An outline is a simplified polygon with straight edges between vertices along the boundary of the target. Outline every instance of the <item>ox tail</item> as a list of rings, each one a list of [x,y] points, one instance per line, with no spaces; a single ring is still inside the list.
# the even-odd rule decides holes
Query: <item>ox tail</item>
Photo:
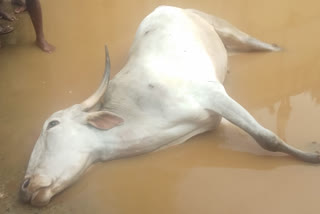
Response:
[[[259,40],[241,31],[237,28],[225,20],[205,13],[197,10],[191,9],[187,10],[198,15],[212,25],[221,39],[228,52],[241,52],[264,51],[280,51],[282,50],[278,45],[274,44],[269,44]]]

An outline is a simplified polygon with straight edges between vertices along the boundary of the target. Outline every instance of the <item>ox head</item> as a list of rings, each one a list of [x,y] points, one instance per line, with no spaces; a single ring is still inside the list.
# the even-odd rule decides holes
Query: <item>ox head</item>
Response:
[[[112,128],[119,125],[123,122],[122,118],[110,112],[104,111],[91,111],[99,102],[107,89],[110,72],[110,62],[108,52],[106,47],[106,66],[104,76],[99,88],[95,93],[82,103],[57,112],[48,118],[44,124],[42,132],[36,143],[31,156],[25,176],[20,189],[20,195],[23,201],[30,202],[34,205],[46,205],[54,195],[66,188],[73,182],[94,162],[100,159],[103,145],[101,138],[102,131],[107,131]],[[104,136],[103,141],[109,141]]]

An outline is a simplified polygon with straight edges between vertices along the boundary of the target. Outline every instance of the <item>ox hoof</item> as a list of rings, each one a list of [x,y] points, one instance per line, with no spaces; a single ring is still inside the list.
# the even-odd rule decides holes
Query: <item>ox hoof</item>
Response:
[[[312,152],[320,154],[320,143],[316,141],[311,141],[313,142],[308,143],[305,147],[304,149],[309,152]]]

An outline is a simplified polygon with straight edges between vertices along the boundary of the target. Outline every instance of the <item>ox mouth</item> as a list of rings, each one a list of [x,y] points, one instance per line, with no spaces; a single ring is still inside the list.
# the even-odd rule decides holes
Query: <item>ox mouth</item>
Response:
[[[27,177],[21,186],[20,191],[20,199],[21,201],[26,203],[30,203],[35,206],[43,206],[49,203],[53,195],[52,192],[52,182],[47,180],[33,179],[39,181],[37,182],[33,182],[29,180],[31,179]]]
[[[20,196],[21,200],[25,203],[31,203],[31,205],[36,206],[43,206],[47,205],[50,201],[53,195],[51,192],[51,189],[47,187],[42,187],[44,188],[41,188],[32,193],[20,192]]]
[[[30,201],[31,205],[36,206],[43,206],[47,205],[50,201],[53,195],[51,193],[51,189],[49,188],[41,188],[32,194]]]

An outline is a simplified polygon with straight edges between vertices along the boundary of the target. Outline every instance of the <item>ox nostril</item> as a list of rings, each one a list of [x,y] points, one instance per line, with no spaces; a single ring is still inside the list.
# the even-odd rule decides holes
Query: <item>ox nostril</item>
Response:
[[[28,179],[25,179],[22,185],[22,189],[25,190],[28,186],[30,182],[30,178],[26,178]]]

